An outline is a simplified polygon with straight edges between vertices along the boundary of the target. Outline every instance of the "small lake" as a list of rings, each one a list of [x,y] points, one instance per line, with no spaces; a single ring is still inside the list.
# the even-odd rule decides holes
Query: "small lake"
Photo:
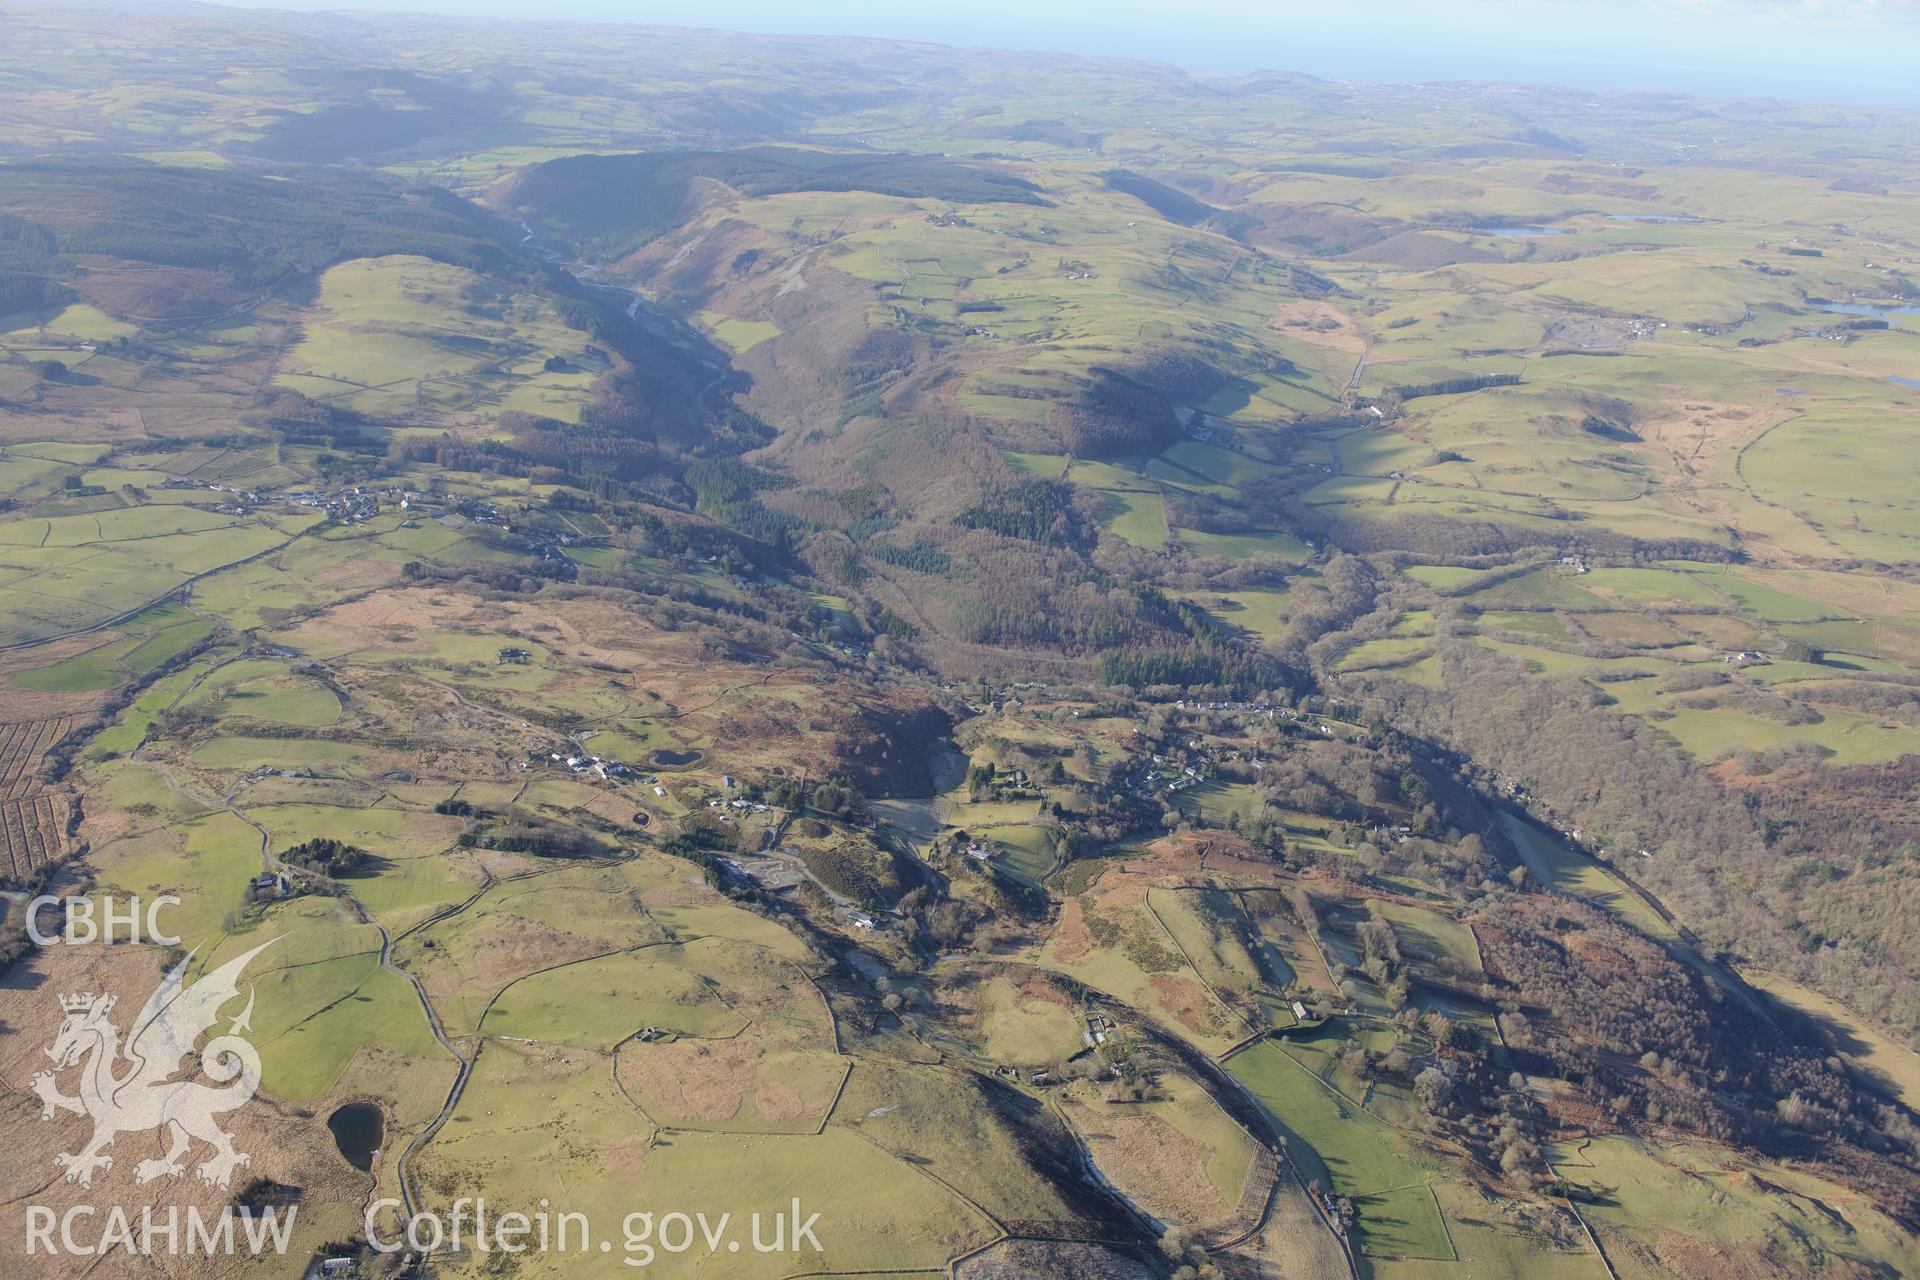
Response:
[[[683,767],[699,762],[703,757],[703,752],[695,750],[657,749],[650,757],[650,761],[654,766],[674,768]]]
[[[1902,304],[1884,305],[1878,304],[1829,302],[1821,305],[1824,312],[1887,319],[1897,316],[1920,315],[1920,304]]]
[[[1695,216],[1678,214],[1609,214],[1609,221],[1658,224],[1683,224],[1698,223],[1705,220]]]
[[[355,1167],[363,1171],[371,1171],[374,1155],[379,1151],[384,1140],[384,1115],[378,1106],[365,1103],[349,1103],[339,1108],[328,1117],[327,1125],[342,1156]]]
[[[1920,379],[1909,378],[1897,375],[1892,375],[1891,380],[1897,384],[1911,389],[1920,390]]]
[[[1502,226],[1478,228],[1479,233],[1508,238],[1531,238],[1568,235],[1570,231],[1566,229],[1541,226]]]

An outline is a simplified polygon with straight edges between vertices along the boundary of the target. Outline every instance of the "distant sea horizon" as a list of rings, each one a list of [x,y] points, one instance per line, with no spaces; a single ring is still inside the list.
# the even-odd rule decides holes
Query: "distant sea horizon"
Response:
[[[1386,19],[1360,5],[1339,16],[1228,15],[1183,10],[1175,21],[1119,6],[1093,22],[1071,4],[1031,3],[1014,15],[1011,3],[990,1],[963,11],[893,5],[878,8],[858,0],[802,5],[766,0],[552,0],[535,12],[511,0],[237,0],[241,7],[457,14],[476,17],[595,21],[731,30],[772,35],[846,36],[919,41],[953,46],[1128,58],[1171,64],[1196,75],[1239,76],[1260,72],[1302,73],[1330,80],[1398,84],[1488,81],[1560,87],[1595,92],[1643,92],[1719,98],[1759,97],[1844,106],[1920,108],[1920,24],[1890,22],[1878,28],[1809,29],[1802,43],[1777,30],[1761,40],[1753,24],[1729,14],[1721,24],[1694,29],[1685,41],[1653,32],[1621,31],[1599,40],[1592,31],[1534,29],[1516,21],[1495,31],[1481,25],[1435,30]],[[1736,47],[1750,36],[1755,48]]]

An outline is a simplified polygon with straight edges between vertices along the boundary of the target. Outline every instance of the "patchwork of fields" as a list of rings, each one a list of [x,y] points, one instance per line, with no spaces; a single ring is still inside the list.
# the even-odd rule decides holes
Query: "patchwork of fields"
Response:
[[[79,9],[10,12],[0,128],[0,876],[6,899],[0,1090],[23,1135],[0,1198],[67,1209],[96,1194],[49,1162],[86,1141],[82,1115],[34,1100],[73,991],[135,1011],[172,963],[196,978],[243,954],[260,1091],[234,1133],[254,1162],[227,1185],[186,1176],[151,1189],[206,1210],[279,1197],[302,1208],[290,1251],[392,1272],[364,1237],[483,1196],[494,1216],[564,1203],[605,1229],[633,1209],[818,1212],[818,1253],[661,1254],[673,1275],[1723,1279],[1909,1275],[1920,1203],[1920,955],[1909,922],[1920,819],[1920,511],[1912,487],[1920,135],[1897,113],[1474,85],[1395,87],[1278,76],[1219,82],[1147,64],[711,32]],[[29,947],[20,904],[38,891],[177,899],[178,947]],[[573,1257],[434,1250],[434,1275],[613,1275],[633,1270],[612,1247]],[[127,1132],[98,1190],[133,1197],[149,1137]],[[107,1252],[61,1273],[116,1280],[147,1264]],[[0,1232],[0,1272],[38,1266]]]

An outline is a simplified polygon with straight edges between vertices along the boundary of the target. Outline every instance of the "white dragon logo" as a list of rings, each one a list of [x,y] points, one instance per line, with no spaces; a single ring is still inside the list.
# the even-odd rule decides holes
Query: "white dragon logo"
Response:
[[[30,1086],[43,1103],[43,1121],[60,1111],[91,1117],[96,1128],[80,1154],[56,1155],[67,1181],[90,1187],[96,1172],[111,1169],[114,1160],[104,1152],[119,1135],[166,1127],[171,1145],[163,1157],[141,1161],[135,1168],[138,1183],[179,1176],[192,1138],[210,1145],[214,1153],[196,1168],[201,1181],[226,1189],[235,1168],[250,1163],[214,1119],[244,1104],[254,1095],[262,1074],[258,1051],[237,1033],[249,1030],[254,1000],[250,989],[245,1009],[223,1035],[215,1035],[198,1054],[200,1067],[219,1087],[176,1076],[201,1036],[214,1028],[220,1008],[238,995],[238,979],[250,960],[277,938],[235,958],[182,990],[191,953],[167,974],[134,1019],[124,1051],[118,1028],[108,1019],[116,998],[92,993],[60,996],[65,1016],[55,1042],[46,1052],[57,1066],[33,1075]],[[77,1097],[61,1093],[56,1074],[82,1063]]]

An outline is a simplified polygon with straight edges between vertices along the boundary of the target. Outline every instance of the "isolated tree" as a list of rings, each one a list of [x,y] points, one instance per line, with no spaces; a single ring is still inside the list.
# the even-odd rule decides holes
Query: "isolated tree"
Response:
[[[1445,1109],[1453,1093],[1453,1082],[1448,1075],[1437,1067],[1429,1066],[1419,1073],[1414,1082],[1416,1096],[1429,1111],[1438,1113]]]

